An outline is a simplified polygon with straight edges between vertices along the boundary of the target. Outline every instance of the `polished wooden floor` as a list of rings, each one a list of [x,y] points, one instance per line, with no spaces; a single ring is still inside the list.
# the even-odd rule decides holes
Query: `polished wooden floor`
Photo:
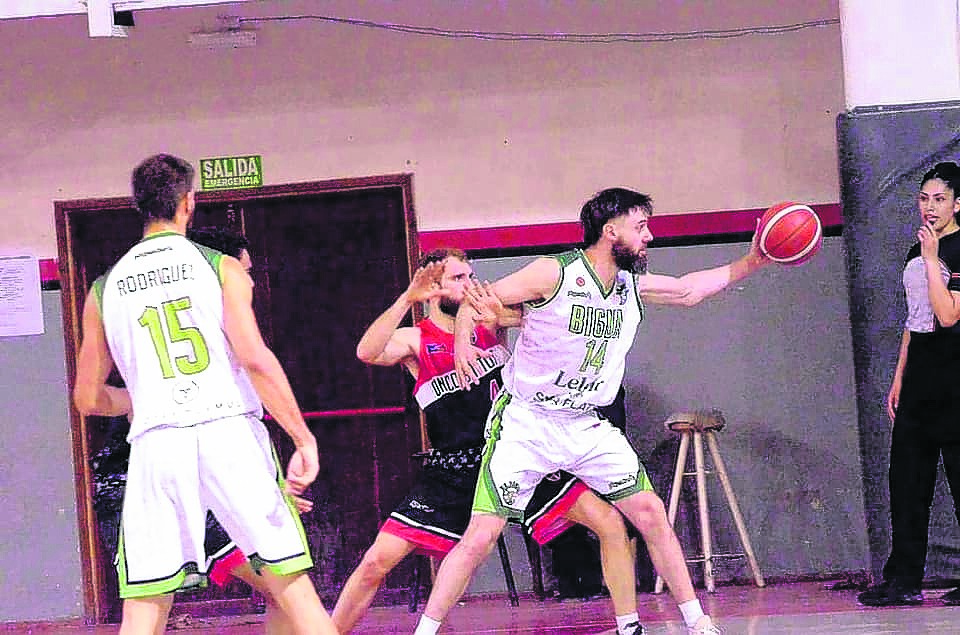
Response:
[[[726,635],[784,635],[788,634],[867,635],[902,633],[910,635],[960,633],[960,607],[945,607],[938,599],[944,591],[925,591],[925,604],[919,607],[874,609],[858,606],[853,590],[832,590],[830,581],[772,585],[762,589],[751,586],[722,586],[713,594],[701,593],[705,608],[719,620]],[[538,601],[534,598],[522,598],[519,608],[512,608],[504,597],[470,599],[453,610],[441,634],[532,635],[606,635],[615,632],[611,606],[608,599],[585,601]],[[640,594],[640,618],[649,635],[684,635],[678,611],[667,595]],[[189,635],[252,635],[264,632],[259,615],[200,620],[171,624],[169,631]],[[405,607],[373,608],[355,632],[412,634],[418,615],[408,613]],[[0,631],[12,633],[83,635],[105,635],[117,633],[116,626],[87,627],[66,624],[46,625],[4,625]]]

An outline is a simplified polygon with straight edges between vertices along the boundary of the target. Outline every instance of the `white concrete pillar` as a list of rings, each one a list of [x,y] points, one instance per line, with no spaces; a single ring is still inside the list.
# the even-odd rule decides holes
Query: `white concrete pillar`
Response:
[[[960,0],[840,0],[841,33],[843,54],[845,98],[847,110],[863,106],[936,102],[960,100],[960,28],[958,24]]]

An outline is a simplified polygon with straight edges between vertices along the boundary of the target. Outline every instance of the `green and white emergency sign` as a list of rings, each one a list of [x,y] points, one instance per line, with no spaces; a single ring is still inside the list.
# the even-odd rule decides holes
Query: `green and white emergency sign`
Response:
[[[263,185],[262,159],[261,155],[250,155],[246,156],[220,157],[203,159],[199,160],[200,186],[202,191],[259,187]]]

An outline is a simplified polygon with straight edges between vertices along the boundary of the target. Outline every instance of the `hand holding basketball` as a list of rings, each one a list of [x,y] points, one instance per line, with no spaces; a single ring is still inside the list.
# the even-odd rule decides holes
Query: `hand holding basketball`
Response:
[[[762,253],[775,262],[783,264],[798,265],[807,261],[817,253],[822,245],[823,234],[821,221],[812,208],[803,204],[791,202],[783,202],[770,207],[761,218],[757,229],[758,245]]]

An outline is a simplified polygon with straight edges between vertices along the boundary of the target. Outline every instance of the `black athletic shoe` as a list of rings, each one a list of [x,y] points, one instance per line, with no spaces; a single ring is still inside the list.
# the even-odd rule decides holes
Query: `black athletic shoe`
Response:
[[[644,630],[641,624],[637,621],[638,622],[632,622],[628,624],[622,629],[618,629],[618,635],[644,635]]]
[[[880,584],[870,587],[856,597],[861,605],[876,607],[901,606],[914,606],[923,604],[923,596],[919,589],[906,588],[897,584],[885,581]]]
[[[941,596],[941,600],[945,605],[952,606],[960,606],[960,588],[957,588]]]

